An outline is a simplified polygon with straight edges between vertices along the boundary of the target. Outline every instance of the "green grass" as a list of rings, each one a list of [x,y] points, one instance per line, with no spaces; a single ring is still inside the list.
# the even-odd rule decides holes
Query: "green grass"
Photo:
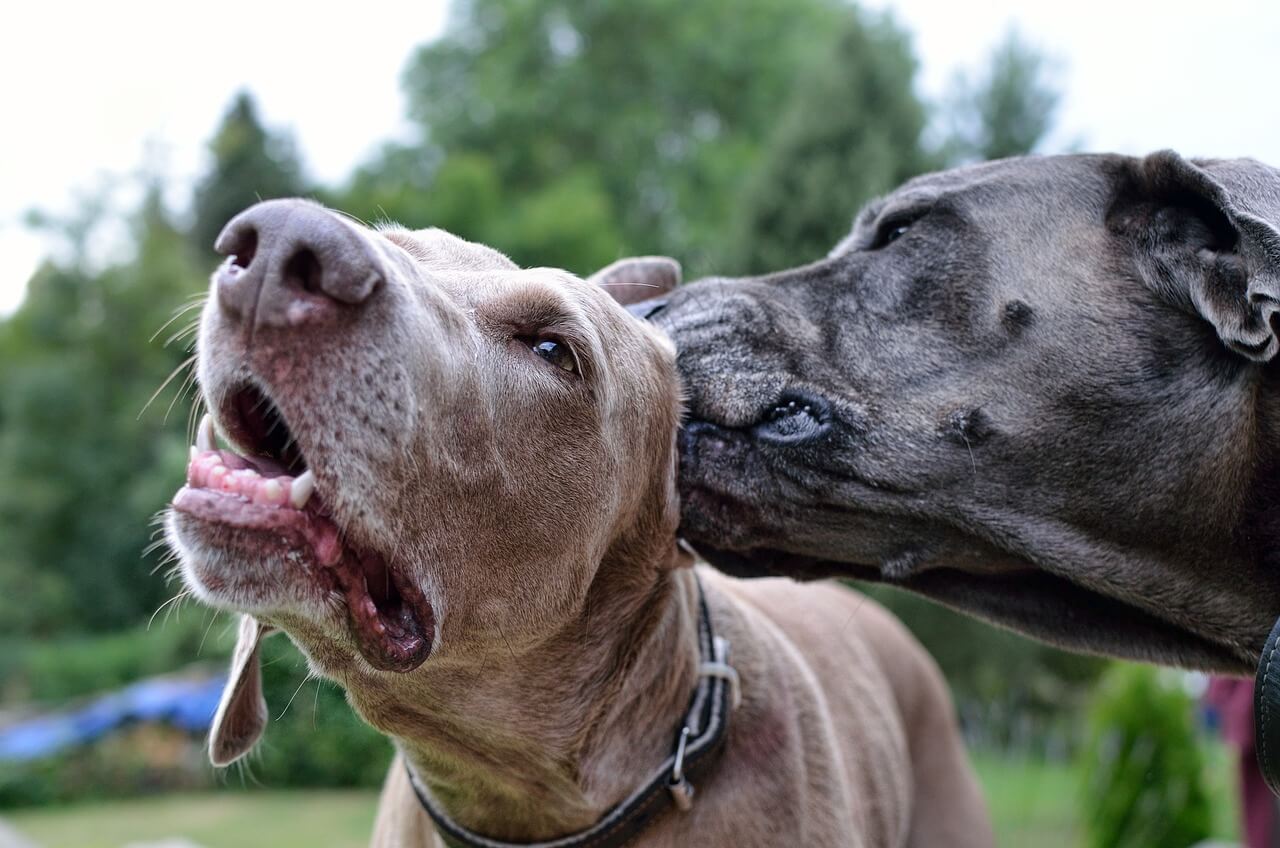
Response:
[[[182,836],[206,848],[354,848],[368,844],[376,802],[375,791],[224,791],[214,793],[42,808],[11,813],[8,820],[43,848],[117,848],[128,843]],[[1076,848],[1083,843],[1077,769],[1073,766],[979,754],[973,757],[995,823],[998,845],[1044,848]],[[1218,838],[1235,838],[1237,829],[1232,767],[1224,748],[1214,745],[1208,776],[1220,815],[1215,828]]]
[[[1025,760],[975,753],[972,757],[986,796],[1000,846],[1035,846],[1039,848],[1076,848],[1084,843],[1083,815],[1078,805],[1081,793],[1079,772],[1075,764]],[[1239,839],[1238,802],[1236,795],[1234,764],[1227,749],[1218,741],[1207,743],[1208,760],[1205,777],[1215,810],[1214,838],[1230,842]]]
[[[1001,758],[986,754],[973,757],[995,826],[998,846],[1035,846],[1039,848],[1076,848],[1082,841],[1076,804],[1078,781],[1076,771],[1071,765]]]
[[[376,791],[247,792],[227,791],[197,795],[184,795],[47,808],[11,813],[7,821],[43,848],[118,848],[129,843],[183,837],[207,848],[359,848],[368,844],[377,798]]]

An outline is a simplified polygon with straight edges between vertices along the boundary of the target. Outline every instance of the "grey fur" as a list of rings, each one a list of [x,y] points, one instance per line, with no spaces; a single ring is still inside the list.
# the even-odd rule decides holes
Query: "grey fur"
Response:
[[[1277,416],[1274,315],[1280,300],[1280,172],[1252,160],[1192,162],[1166,151],[1141,159],[1104,154],[1010,159],[920,177],[862,211],[850,235],[823,261],[761,278],[704,280],[677,290],[653,317],[676,341],[689,414],[682,436],[683,534],[717,565],[735,574],[837,575],[888,581],[1067,648],[1200,668],[1249,672],[1280,607]],[[914,220],[896,240],[877,246],[878,227]],[[804,416],[785,404],[798,397],[812,407]]]

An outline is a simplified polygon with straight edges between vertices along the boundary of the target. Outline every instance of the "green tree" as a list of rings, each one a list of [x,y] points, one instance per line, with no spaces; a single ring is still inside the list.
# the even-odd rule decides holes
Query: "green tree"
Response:
[[[149,397],[185,357],[180,345],[167,348],[147,342],[199,285],[203,275],[193,268],[183,235],[172,226],[153,189],[136,220],[136,253],[132,260],[97,271],[77,263],[46,263],[30,281],[25,302],[0,328],[0,498],[0,633],[48,634],[60,630],[104,629],[133,621],[152,612],[172,590],[148,574],[157,560],[141,558],[150,532],[149,518],[164,505],[181,478],[187,443],[181,432],[187,414],[183,403],[166,423],[167,393],[148,414],[138,417]]]
[[[850,13],[839,29],[839,36],[822,61],[802,80],[769,143],[765,161],[745,189],[722,256],[721,271],[759,274],[819,259],[847,232],[853,215],[862,203],[934,165],[921,148],[921,135],[925,125],[925,110],[911,88],[916,69],[907,38],[887,17]]]
[[[367,162],[358,167],[345,186],[335,190],[320,189],[317,194],[321,202],[367,221],[389,221],[416,228],[431,225],[454,229],[439,219],[441,205],[452,206],[450,218],[466,222],[466,216],[471,216],[471,223],[455,231],[460,235],[467,233],[474,239],[485,221],[500,213],[497,175],[486,158],[460,154],[457,158],[457,184],[449,186],[441,172],[441,154],[432,148],[418,144],[387,143]]]
[[[376,165],[361,169],[345,192],[324,198],[335,206],[370,221],[388,220],[410,226],[439,226],[460,236],[492,245],[516,257],[524,265],[559,267],[588,272],[615,260],[624,250],[612,205],[595,170],[587,167],[576,168],[560,180],[539,188],[513,193],[504,191],[492,159],[483,155],[463,152],[448,157],[433,171],[427,190],[415,190],[394,178],[398,165],[414,173],[429,153],[397,147],[384,154],[389,157]]]
[[[687,3],[682,0],[475,0],[455,4],[451,26],[443,38],[418,50],[404,76],[411,118],[421,129],[423,145],[390,149],[383,160],[362,170],[348,196],[357,215],[396,218],[409,225],[448,224],[440,208],[459,209],[460,200],[441,197],[448,187],[434,180],[421,197],[406,196],[387,175],[408,165],[415,175],[448,169],[455,156],[485,165],[497,203],[495,216],[461,221],[460,234],[490,240],[525,264],[557,263],[581,272],[624,251],[660,249],[678,255],[695,268],[703,266],[731,211],[738,185],[759,159],[759,147],[803,69],[824,54],[839,23],[852,13],[838,0],[745,0],[732,4]],[[571,213],[574,221],[548,222],[541,215]]]
[[[194,221],[191,232],[192,243],[202,255],[209,255],[218,234],[229,219],[248,206],[260,200],[304,194],[307,189],[292,138],[287,134],[269,131],[260,121],[254,99],[246,92],[241,92],[234,98],[209,146],[212,161],[208,171],[197,185],[194,200]]]
[[[997,159],[1034,152],[1052,126],[1061,96],[1053,80],[1053,60],[1024,41],[1016,29],[1010,29],[991,53],[985,70],[974,80],[960,75],[954,84],[950,100],[944,108],[952,125],[951,136],[943,149],[951,162]]]

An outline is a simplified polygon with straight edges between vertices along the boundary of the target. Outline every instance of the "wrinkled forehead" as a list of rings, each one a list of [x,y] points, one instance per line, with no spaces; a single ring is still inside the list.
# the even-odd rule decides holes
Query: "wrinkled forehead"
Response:
[[[377,229],[383,236],[409,253],[425,268],[442,272],[453,271],[479,272],[488,271],[518,270],[518,266],[502,253],[485,245],[468,241],[438,228],[429,228],[413,231],[394,225],[386,225]]]
[[[382,235],[409,253],[434,284],[444,290],[458,305],[486,318],[533,332],[545,331],[565,336],[574,345],[591,348],[587,352],[598,361],[617,356],[634,354],[639,347],[669,349],[667,340],[622,308],[602,286],[563,270],[551,268],[522,269],[502,253],[487,246],[465,240],[437,228],[412,231],[396,228],[381,229]]]
[[[1125,158],[1111,155],[1081,154],[1046,157],[1022,157],[974,164],[913,178],[893,192],[869,202],[854,217],[851,234],[873,227],[882,219],[941,206],[966,218],[990,224],[1021,228],[1040,225],[1046,216],[1058,222],[1076,215],[1098,215],[1104,208],[1113,188],[1115,172]]]

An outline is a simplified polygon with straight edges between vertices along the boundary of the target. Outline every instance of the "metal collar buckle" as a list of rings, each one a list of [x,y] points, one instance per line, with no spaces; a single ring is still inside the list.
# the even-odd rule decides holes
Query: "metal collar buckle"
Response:
[[[672,795],[676,807],[683,812],[691,809],[694,795],[694,788],[684,775],[683,766],[688,737],[691,732],[687,725],[681,729],[671,774],[668,784],[668,788]]]
[[[699,678],[708,677],[725,679],[730,689],[730,709],[735,711],[741,702],[741,689],[740,678],[736,670],[728,664],[729,642],[722,637],[717,636],[713,638],[713,660],[701,662],[699,668]],[[676,807],[683,812],[692,808],[695,788],[687,779],[684,773],[684,762],[687,743],[693,729],[687,724],[682,727],[677,741],[672,770],[668,783],[668,788],[672,795]]]

